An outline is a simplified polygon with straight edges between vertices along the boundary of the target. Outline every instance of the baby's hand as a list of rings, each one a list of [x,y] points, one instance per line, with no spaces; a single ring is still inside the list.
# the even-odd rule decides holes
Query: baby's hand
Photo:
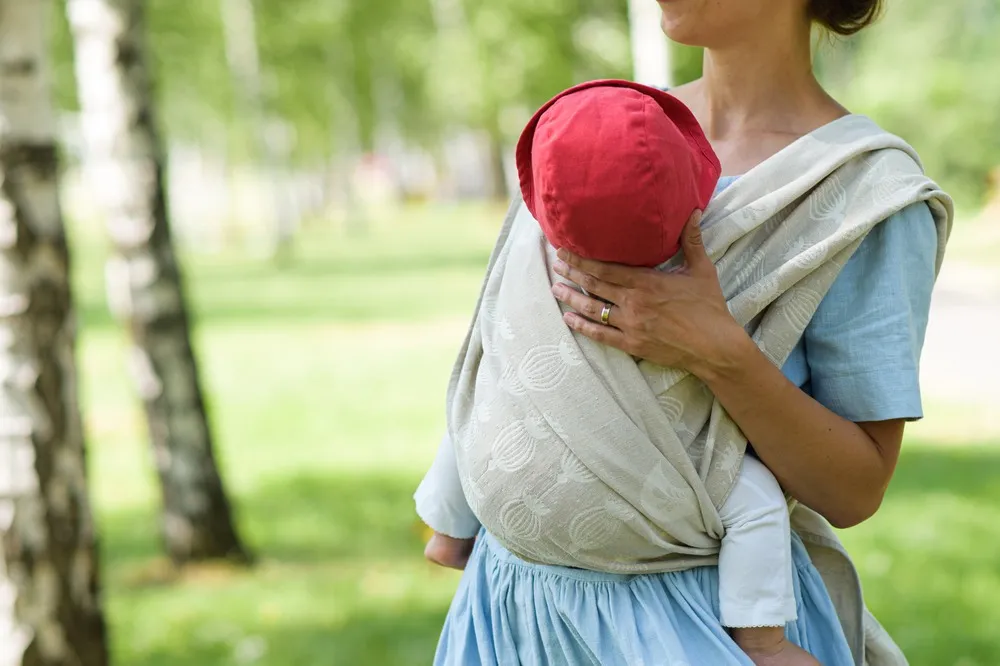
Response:
[[[426,559],[441,566],[460,570],[464,569],[473,549],[475,538],[457,539],[435,532],[427,543],[424,553]]]

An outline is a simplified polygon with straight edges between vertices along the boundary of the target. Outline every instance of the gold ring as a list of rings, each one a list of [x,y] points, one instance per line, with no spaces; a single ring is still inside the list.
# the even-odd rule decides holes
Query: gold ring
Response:
[[[609,319],[613,305],[609,303],[606,303],[603,308],[601,313],[600,322],[604,325],[609,325]]]

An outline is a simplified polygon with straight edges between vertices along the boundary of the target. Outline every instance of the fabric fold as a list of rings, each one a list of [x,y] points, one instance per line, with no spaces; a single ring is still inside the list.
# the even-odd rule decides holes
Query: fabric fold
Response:
[[[723,530],[718,511],[736,481],[747,439],[699,379],[679,370],[659,367],[573,334],[562,321],[563,310],[550,294],[554,253],[526,208],[515,200],[497,243],[472,323],[454,369],[448,391],[448,426],[465,496],[478,519],[505,549],[528,561],[614,573],[648,573],[680,570],[715,563]],[[749,172],[713,200],[703,218],[703,239],[717,270],[730,311],[768,358],[781,367],[842,267],[874,226],[914,202],[927,201],[938,226],[940,266],[953,215],[951,199],[923,174],[917,156],[907,144],[861,116],[846,116],[802,138]],[[863,662],[863,637],[878,635],[877,626],[866,620],[856,573],[828,523],[797,506],[792,518],[827,585],[859,665]],[[665,267],[681,264],[678,256]]]

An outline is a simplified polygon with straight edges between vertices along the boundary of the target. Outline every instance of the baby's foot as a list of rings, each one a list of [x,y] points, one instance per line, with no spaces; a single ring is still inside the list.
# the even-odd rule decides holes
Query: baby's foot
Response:
[[[747,655],[756,666],[822,666],[818,660],[807,652],[787,639],[782,627],[763,627],[761,628],[741,628],[732,630],[734,640]]]
[[[435,532],[427,543],[424,553],[426,559],[439,565],[450,568],[464,570],[473,549],[475,539],[457,539]]]

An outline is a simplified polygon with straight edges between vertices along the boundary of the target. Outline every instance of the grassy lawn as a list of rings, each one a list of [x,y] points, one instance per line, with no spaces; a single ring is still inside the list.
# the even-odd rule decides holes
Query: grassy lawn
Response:
[[[463,208],[432,215],[411,211],[356,238],[318,225],[303,233],[294,265],[279,272],[265,261],[232,255],[187,257],[189,286],[197,312],[197,339],[219,450],[244,534],[262,560],[252,572],[205,566],[176,577],[158,554],[154,483],[141,418],[126,381],[124,340],[103,306],[99,244],[90,233],[77,233],[83,386],[97,508],[103,534],[107,594],[116,660],[120,666],[230,665],[303,666],[401,666],[428,664],[457,576],[423,563],[420,528],[413,515],[410,494],[434,452],[443,423],[443,391],[502,211]],[[985,435],[974,441],[910,440],[888,501],[877,518],[845,535],[864,577],[870,605],[899,640],[915,666],[995,666],[1000,660],[996,626],[1000,626],[1000,532],[1000,448]],[[963,419],[961,410],[945,418]]]

